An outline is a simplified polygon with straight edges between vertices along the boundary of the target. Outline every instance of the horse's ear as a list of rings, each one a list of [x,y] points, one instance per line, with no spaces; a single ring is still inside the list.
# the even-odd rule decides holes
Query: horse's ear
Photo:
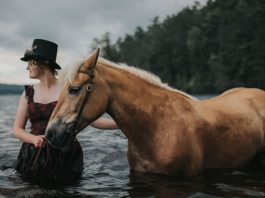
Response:
[[[97,48],[97,50],[93,52],[86,62],[89,63],[85,65],[87,65],[89,69],[92,69],[96,66],[97,62],[99,56],[100,48]]]

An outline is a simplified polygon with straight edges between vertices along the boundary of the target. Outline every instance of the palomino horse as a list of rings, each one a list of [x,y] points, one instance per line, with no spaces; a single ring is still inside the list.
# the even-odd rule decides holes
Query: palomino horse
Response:
[[[64,148],[70,145],[76,134],[82,130],[93,121],[106,112],[114,119],[128,139],[128,160],[130,166],[133,170],[141,172],[158,173],[169,175],[192,175],[197,174],[207,168],[234,168],[248,165],[265,146],[265,91],[258,89],[239,88],[230,90],[217,97],[211,99],[200,101],[187,94],[172,88],[160,82],[159,78],[147,72],[131,67],[118,65],[102,59],[97,60],[99,49],[87,59],[78,65],[69,73],[57,105],[50,119],[46,132],[46,137],[51,145],[58,148]]]

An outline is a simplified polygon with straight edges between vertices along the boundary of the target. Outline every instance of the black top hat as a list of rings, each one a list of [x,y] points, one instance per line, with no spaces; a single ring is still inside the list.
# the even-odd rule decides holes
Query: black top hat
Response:
[[[31,59],[35,59],[46,60],[50,61],[50,63],[49,65],[54,67],[56,69],[61,69],[61,67],[56,63],[56,59],[58,46],[57,44],[46,40],[40,39],[36,39],[33,41],[32,48],[30,49],[25,51],[24,57],[21,58],[22,61],[28,61]]]

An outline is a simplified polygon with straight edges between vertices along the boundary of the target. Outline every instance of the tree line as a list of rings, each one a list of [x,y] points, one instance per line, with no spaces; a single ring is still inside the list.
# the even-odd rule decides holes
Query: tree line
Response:
[[[24,90],[24,86],[20,85],[3,84],[2,84],[0,82],[0,95],[11,94],[22,94],[23,90]]]
[[[105,33],[103,37],[95,39],[91,48],[100,47],[104,58],[117,62],[123,62],[149,71],[161,77],[162,81],[174,87],[194,94],[205,93],[220,93],[230,88],[237,87],[255,87],[265,89],[265,0],[208,0],[207,4],[203,7],[197,2],[191,7],[185,8],[178,13],[168,16],[162,21],[156,16],[147,28],[137,27],[132,34],[125,35],[114,42],[111,41],[109,32]]]

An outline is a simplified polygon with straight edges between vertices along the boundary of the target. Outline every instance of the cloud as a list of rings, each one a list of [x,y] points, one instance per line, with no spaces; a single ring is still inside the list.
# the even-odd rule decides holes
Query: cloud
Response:
[[[30,47],[34,38],[41,38],[53,41],[59,44],[58,60],[57,62],[63,66],[72,60],[73,58],[85,56],[89,51],[92,42],[94,38],[100,38],[104,33],[109,32],[113,41],[120,37],[133,32],[137,26],[145,27],[151,23],[155,16],[159,16],[162,20],[167,15],[175,14],[186,6],[190,6],[194,4],[194,0],[136,0],[132,1],[126,0],[76,0],[72,1],[68,0],[43,0],[2,0],[0,10],[0,65],[1,69],[0,82],[19,83],[33,82],[27,79],[27,72],[22,72],[21,65],[26,64],[19,60],[26,48]],[[207,0],[199,0],[204,4]]]

